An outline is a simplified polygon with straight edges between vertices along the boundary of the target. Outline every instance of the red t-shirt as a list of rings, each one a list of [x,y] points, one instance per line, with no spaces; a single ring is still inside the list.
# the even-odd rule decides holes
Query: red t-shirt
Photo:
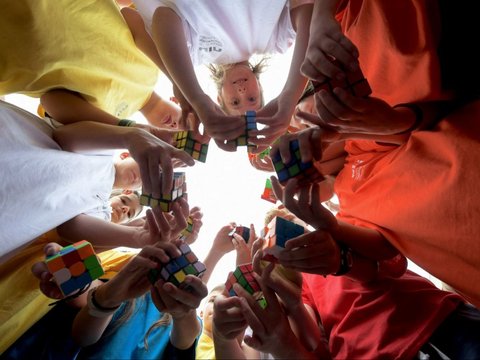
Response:
[[[386,279],[368,283],[354,281],[344,276],[335,277],[331,276],[326,277],[310,274],[303,274],[303,282],[302,297],[304,302],[312,307],[320,316],[328,338],[332,359],[410,359],[415,356],[423,344],[427,342],[434,331],[463,299],[458,295],[440,290],[429,281],[408,270],[402,277],[395,279]]]

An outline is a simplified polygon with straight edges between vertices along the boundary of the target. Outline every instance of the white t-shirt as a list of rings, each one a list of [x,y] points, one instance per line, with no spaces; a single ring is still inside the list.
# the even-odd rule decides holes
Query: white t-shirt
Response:
[[[175,11],[182,21],[188,48],[194,66],[210,63],[221,64],[235,63],[248,60],[253,54],[265,54],[284,53],[293,43],[296,35],[291,23],[290,14],[290,2],[285,0],[146,0],[134,0],[135,6],[142,16],[149,31],[151,30],[152,18],[156,8],[161,7],[168,7]]]
[[[0,101],[0,263],[13,254],[13,251],[19,249],[42,234],[78,215],[84,213],[106,220],[110,220],[109,198],[112,188],[115,173],[112,155],[88,155],[62,151],[57,143],[52,138],[52,129],[42,120],[32,114],[6,102]]]

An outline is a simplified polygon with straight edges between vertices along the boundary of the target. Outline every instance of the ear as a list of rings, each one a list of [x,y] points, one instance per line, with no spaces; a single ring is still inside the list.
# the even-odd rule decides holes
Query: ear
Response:
[[[123,189],[122,194],[128,195],[133,194],[133,191],[131,190],[124,190]]]
[[[123,152],[120,154],[120,159],[123,160],[129,157],[130,157],[130,156],[129,152],[125,152],[127,151]]]
[[[217,95],[217,102],[222,108],[223,106],[223,100],[221,96],[219,95]]]
[[[200,311],[200,317],[203,318],[203,311],[204,310]]]

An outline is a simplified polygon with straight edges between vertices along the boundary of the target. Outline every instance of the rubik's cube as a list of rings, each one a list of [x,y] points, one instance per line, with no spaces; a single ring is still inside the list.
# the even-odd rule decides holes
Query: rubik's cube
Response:
[[[291,159],[287,164],[283,163],[279,151],[271,158],[280,183],[283,184],[288,180],[295,177],[298,177],[300,183],[316,182],[321,181],[323,177],[314,166],[312,161],[306,162],[301,162],[301,157],[298,140],[291,140],[289,147],[290,149]]]
[[[236,296],[238,295],[233,288],[233,284],[237,283],[256,299],[259,303],[262,308],[266,308],[266,302],[261,291],[260,286],[253,276],[253,268],[251,263],[238,265],[235,271],[229,273],[225,286],[229,296]]]
[[[234,232],[235,233],[239,235],[244,239],[246,243],[248,243],[250,235],[250,229],[249,227],[241,226],[236,226],[228,235],[232,237],[233,237]]]
[[[208,149],[208,143],[204,144],[194,139],[194,132],[190,131],[180,131],[175,134],[176,148],[183,150],[192,156],[194,159],[204,163],[206,162],[206,160]]]
[[[89,242],[83,240],[65,247],[56,254],[46,258],[45,262],[49,271],[60,289],[63,295],[66,296],[76,290],[81,289],[104,274],[103,268],[96,256],[92,246]]]
[[[277,200],[278,200],[273,191],[271,180],[268,178],[267,177],[265,187],[262,195],[261,196],[262,199],[266,200],[275,204],[276,204]]]
[[[329,78],[322,82],[311,81],[314,88],[314,92],[317,92],[323,89],[332,92],[334,88],[339,87],[344,89],[352,95],[359,97],[366,97],[372,93],[372,91],[360,68],[356,71],[352,71],[345,68],[341,63],[336,60],[331,61],[337,66],[341,68],[346,74],[345,78],[341,80]]]
[[[278,257],[279,251],[283,248],[285,248],[285,244],[288,240],[296,237],[300,235],[304,234],[304,228],[301,226],[285,219],[277,216],[268,224],[266,233],[265,237],[266,243],[264,249],[264,255],[263,259],[269,261],[275,262]]]
[[[146,206],[153,207],[160,206],[162,211],[167,212],[171,211],[171,207],[174,201],[180,198],[186,193],[185,172],[175,172],[174,177],[172,189],[169,193],[162,194],[160,198],[155,198],[151,195],[142,193],[140,197],[140,204]]]
[[[236,146],[247,146],[248,149],[255,148],[257,147],[254,145],[248,144],[249,132],[251,130],[255,130],[257,129],[256,122],[256,112],[254,111],[246,111],[244,117],[246,122],[244,135],[239,136],[237,139],[228,141],[228,143],[235,143]]]
[[[200,277],[205,272],[206,268],[204,264],[198,260],[197,256],[192,251],[188,244],[184,243],[179,247],[181,254],[179,257],[172,259],[166,264],[159,263],[156,269],[150,269],[148,276],[149,280],[153,284],[159,279],[173,283],[176,287],[185,288],[184,281],[187,275],[194,275]]]
[[[186,240],[189,235],[193,232],[193,219],[189,216],[187,220],[187,227],[181,232],[180,237],[181,240]]]

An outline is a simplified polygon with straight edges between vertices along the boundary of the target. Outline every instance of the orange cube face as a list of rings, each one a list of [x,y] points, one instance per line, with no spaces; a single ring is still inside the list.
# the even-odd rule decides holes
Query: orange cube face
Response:
[[[96,256],[92,246],[89,242],[83,240],[74,244],[64,247],[60,252],[53,256],[49,257],[45,260],[47,267],[55,280],[63,295],[66,296],[76,290],[82,289],[87,285],[104,274],[103,269]]]

